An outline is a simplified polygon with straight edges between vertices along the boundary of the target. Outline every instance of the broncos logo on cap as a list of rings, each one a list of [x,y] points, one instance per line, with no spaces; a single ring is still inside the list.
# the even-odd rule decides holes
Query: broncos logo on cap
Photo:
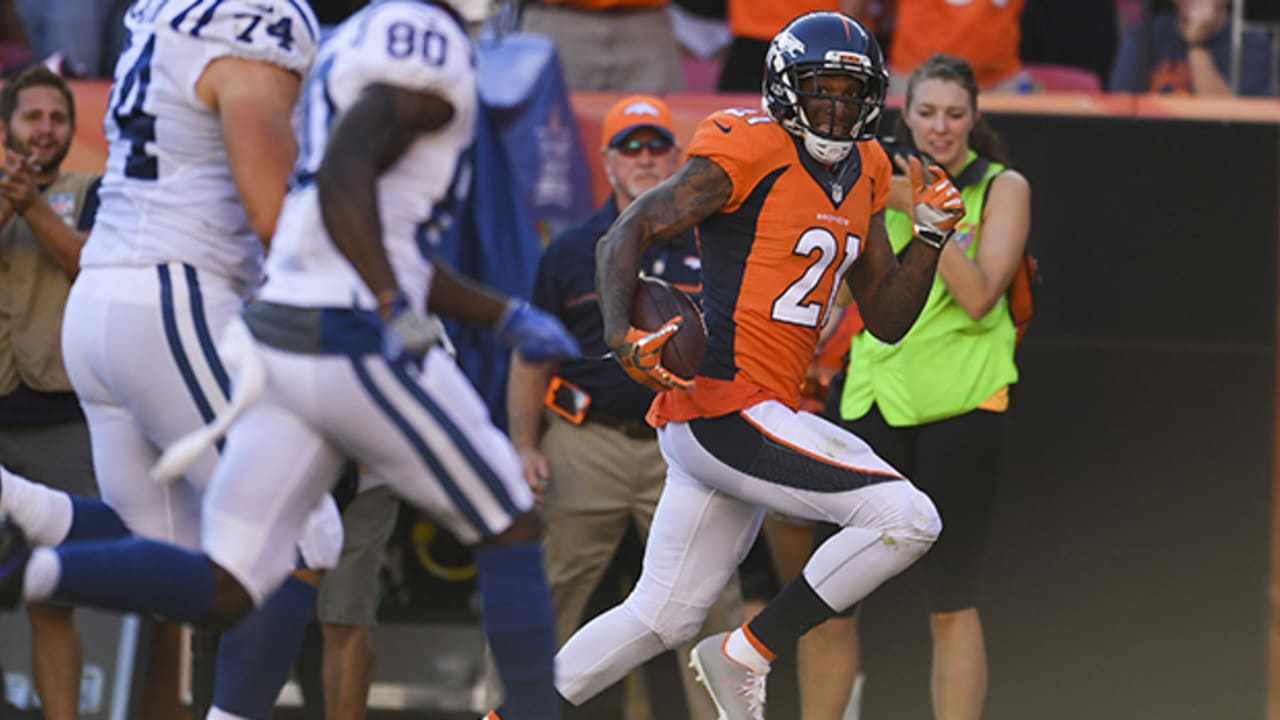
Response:
[[[657,117],[661,116],[659,110],[651,104],[647,102],[639,101],[628,105],[623,111],[622,115],[647,115]]]

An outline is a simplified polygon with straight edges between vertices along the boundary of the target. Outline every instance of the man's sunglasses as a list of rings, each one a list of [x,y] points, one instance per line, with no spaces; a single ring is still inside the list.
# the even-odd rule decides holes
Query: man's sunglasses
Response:
[[[647,148],[651,156],[656,157],[662,156],[670,152],[673,147],[673,141],[663,137],[654,137],[647,141],[643,141],[635,138],[629,138],[615,144],[613,148],[625,157],[636,157],[640,155],[641,151]]]

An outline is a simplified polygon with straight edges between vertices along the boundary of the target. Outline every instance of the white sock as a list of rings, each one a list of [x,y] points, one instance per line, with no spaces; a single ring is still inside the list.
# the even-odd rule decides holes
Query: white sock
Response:
[[[740,626],[730,633],[724,645],[724,651],[729,658],[747,667],[756,673],[761,674],[767,673],[770,669],[771,661],[761,654],[745,634],[744,629]]]
[[[27,536],[32,544],[53,546],[61,543],[67,536],[72,525],[73,507],[70,496],[66,493],[27,479],[0,467],[0,510],[9,514]]]
[[[29,602],[41,602],[49,599],[53,594],[60,579],[61,569],[60,561],[55,551],[46,547],[39,547],[34,550],[25,568],[24,581],[24,597]]]
[[[865,682],[865,674],[860,672],[856,675],[850,698],[847,704],[841,720],[860,720],[861,701]]]

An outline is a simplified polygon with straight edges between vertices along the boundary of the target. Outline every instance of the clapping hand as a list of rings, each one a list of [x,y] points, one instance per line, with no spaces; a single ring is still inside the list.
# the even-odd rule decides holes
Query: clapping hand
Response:
[[[22,156],[10,150],[6,150],[3,162],[3,174],[0,178],[0,197],[20,216],[39,198],[39,191],[36,179],[38,168],[33,159]]]
[[[1218,31],[1225,16],[1219,17],[1219,4],[1213,0],[1190,0],[1181,4],[1178,13],[1178,29],[1184,40],[1190,46],[1203,45]]]
[[[943,169],[933,164],[926,169],[918,157],[911,157],[907,167],[912,192],[914,236],[934,248],[941,249],[950,237],[965,212],[963,201],[959,193]]]

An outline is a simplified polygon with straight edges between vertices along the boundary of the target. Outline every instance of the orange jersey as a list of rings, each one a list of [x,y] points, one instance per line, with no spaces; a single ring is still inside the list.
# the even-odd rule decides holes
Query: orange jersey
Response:
[[[907,75],[937,51],[964,58],[972,67],[979,86],[986,87],[1008,79],[1022,68],[1019,56],[1020,20],[1025,0],[899,0],[894,33],[889,55],[889,64],[894,74]]]
[[[775,0],[730,0],[726,6],[729,29],[734,36],[769,41],[789,22],[800,15],[814,11],[840,11],[840,0],[793,0],[786,2]],[[870,33],[875,31],[870,13],[864,13],[859,19]]]
[[[772,398],[796,409],[823,321],[833,305],[839,284],[862,250],[871,217],[886,205],[891,165],[877,141],[857,142],[838,176],[808,156],[802,143],[760,110],[722,110],[700,123],[687,154],[706,158],[725,170],[733,186],[732,194],[720,211],[699,225],[703,286],[703,308],[708,331],[707,350],[692,390],[660,393],[649,411],[652,424],[724,415]]]

